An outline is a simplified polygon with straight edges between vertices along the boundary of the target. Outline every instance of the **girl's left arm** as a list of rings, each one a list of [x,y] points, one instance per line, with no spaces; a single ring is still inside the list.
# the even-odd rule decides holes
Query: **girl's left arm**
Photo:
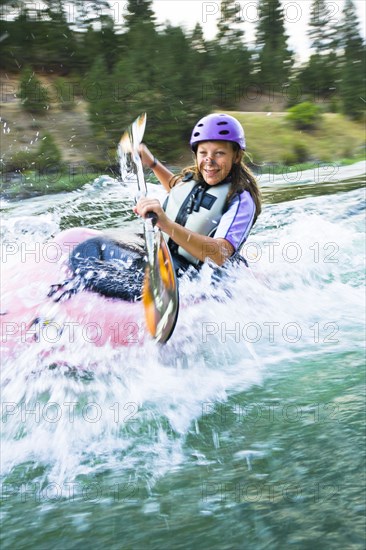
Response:
[[[158,161],[144,143],[141,143],[139,147],[139,152],[143,165],[148,167],[153,170],[154,174],[158,179],[168,193],[171,191],[170,183],[174,175],[171,171]]]

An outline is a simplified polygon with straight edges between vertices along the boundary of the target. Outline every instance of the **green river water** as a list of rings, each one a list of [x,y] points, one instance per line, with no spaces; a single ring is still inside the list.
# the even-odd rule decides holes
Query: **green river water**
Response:
[[[54,367],[28,349],[15,358],[2,357],[1,380],[2,420],[1,465],[1,549],[60,549],[160,550],[181,549],[260,550],[269,549],[365,549],[365,452],[364,235],[365,224],[364,163],[357,164],[317,181],[311,170],[292,182],[278,176],[271,181],[261,178],[266,204],[244,250],[251,268],[228,284],[233,298],[207,300],[182,309],[174,337],[163,349],[148,341],[138,347],[95,350],[91,344],[79,343],[64,352],[70,365],[83,364],[85,371]],[[83,225],[96,228],[141,227],[129,214],[130,203],[125,189],[111,178],[100,178],[77,192],[2,203],[2,243],[23,243],[33,246],[68,226]],[[193,286],[182,283],[183,307],[185,297],[207,291],[208,265]],[[9,277],[7,262],[2,264],[2,277]]]

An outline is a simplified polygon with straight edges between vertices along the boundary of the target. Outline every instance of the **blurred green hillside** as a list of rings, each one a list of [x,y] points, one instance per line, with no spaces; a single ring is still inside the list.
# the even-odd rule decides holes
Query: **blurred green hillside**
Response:
[[[49,76],[41,76],[42,82],[49,92],[49,102],[47,112],[41,117],[22,110],[19,97],[14,97],[14,93],[19,87],[19,77],[2,74],[2,88],[8,91],[1,105],[3,130],[1,139],[2,159],[9,170],[31,169],[44,136],[50,133],[61,153],[63,161],[76,167],[80,164],[89,165],[92,170],[105,170],[116,163],[116,142],[106,155],[104,149],[100,149],[94,138],[93,129],[88,116],[88,104],[83,97],[76,96],[73,105],[65,111],[56,92],[55,77]],[[245,130],[247,141],[247,162],[256,165],[290,165],[307,162],[323,162],[338,161],[345,158],[357,159],[364,154],[365,138],[364,124],[359,121],[353,121],[339,113],[323,113],[316,129],[309,131],[298,130],[288,119],[285,112],[252,112],[226,111],[238,118]],[[168,159],[173,165],[180,166],[190,162],[191,156],[187,141],[182,139],[179,150],[173,159]],[[156,150],[156,144],[150,141],[149,145]],[[263,109],[267,106],[265,97],[263,99]],[[257,110],[260,105],[260,98],[256,102]],[[124,131],[121,125],[120,132]]]
[[[25,0],[3,0],[0,16],[1,58],[1,156],[3,173],[32,171],[46,175],[53,171],[69,172],[117,170],[116,146],[123,129],[143,111],[149,113],[145,140],[161,160],[177,166],[185,165],[192,158],[187,145],[192,127],[200,117],[212,111],[237,112],[247,134],[249,161],[252,165],[291,165],[300,163],[336,161],[343,158],[354,159],[363,154],[364,143],[366,52],[353,0],[345,0],[344,7],[335,20],[330,18],[327,2],[311,0],[308,30],[311,52],[310,58],[299,66],[287,42],[285,12],[280,0],[259,0],[254,44],[246,41],[246,22],[238,16],[238,3],[233,0],[220,0],[221,15],[215,37],[207,41],[200,23],[192,30],[187,31],[178,26],[157,23],[151,0],[127,0],[118,18],[115,9],[117,4],[108,0],[86,3],[75,0],[46,0],[42,3],[30,3]],[[285,112],[293,108],[297,110],[291,122]]]
[[[323,162],[338,161],[342,159],[363,158],[365,151],[365,132],[364,123],[351,121],[339,113],[323,113],[316,129],[312,131],[302,131],[297,129],[287,120],[286,113],[267,113],[231,112],[233,116],[237,117],[244,127],[247,139],[247,151],[254,164],[275,164],[290,165],[308,162]]]

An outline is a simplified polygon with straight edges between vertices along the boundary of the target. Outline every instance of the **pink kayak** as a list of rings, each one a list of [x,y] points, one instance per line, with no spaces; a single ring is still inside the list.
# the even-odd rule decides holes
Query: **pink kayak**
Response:
[[[3,253],[1,263],[2,278],[1,299],[1,349],[3,354],[7,355],[30,343],[64,345],[81,339],[98,346],[109,344],[113,347],[137,344],[143,341],[145,333],[143,316],[143,307],[141,302],[129,302],[115,298],[106,298],[95,292],[84,290],[73,295],[67,299],[56,302],[53,298],[48,296],[51,286],[60,284],[72,275],[68,266],[68,256],[75,246],[92,237],[103,235],[99,231],[83,228],[74,228],[63,231],[54,239],[31,250],[13,244],[3,246]]]

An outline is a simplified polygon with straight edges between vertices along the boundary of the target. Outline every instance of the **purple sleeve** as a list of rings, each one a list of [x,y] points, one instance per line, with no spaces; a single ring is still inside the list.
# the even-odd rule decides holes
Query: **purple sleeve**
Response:
[[[255,204],[249,192],[244,190],[240,195],[238,195],[231,201],[228,209],[223,215],[221,219],[214,235],[214,238],[223,238],[230,242],[236,251],[240,249],[240,248],[246,240],[252,226],[255,214]]]

